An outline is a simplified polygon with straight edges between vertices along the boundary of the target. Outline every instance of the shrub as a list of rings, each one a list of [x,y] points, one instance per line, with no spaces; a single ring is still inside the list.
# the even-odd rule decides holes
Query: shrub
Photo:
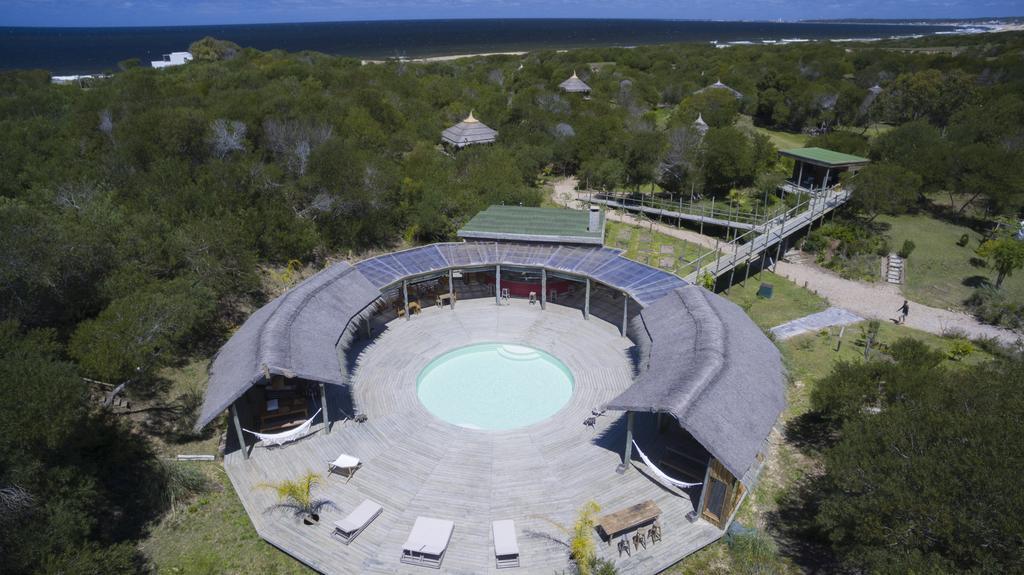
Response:
[[[775,543],[769,536],[755,532],[728,536],[727,541],[731,566],[730,572],[740,574],[762,574],[766,575],[786,572],[785,566],[779,556],[778,549]]]
[[[917,245],[913,241],[908,239],[904,241],[902,245],[897,254],[900,258],[907,259],[913,251]]]
[[[974,345],[969,341],[965,339],[955,339],[947,352],[947,356],[950,360],[959,361],[973,353],[975,349]]]
[[[965,233],[961,235],[961,236],[957,242],[957,245],[961,247],[965,247],[969,242],[969,235]]]
[[[1003,293],[992,287],[985,287],[975,291],[965,302],[968,308],[980,321],[1016,330],[1024,329],[1024,302],[1012,301]]]

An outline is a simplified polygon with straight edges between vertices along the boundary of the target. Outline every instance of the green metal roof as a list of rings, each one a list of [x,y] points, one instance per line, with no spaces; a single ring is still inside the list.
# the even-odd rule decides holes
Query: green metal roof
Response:
[[[597,244],[603,244],[604,213],[601,213],[601,225],[597,231],[588,230],[589,212],[562,208],[547,208],[492,205],[472,218],[457,234],[461,237],[483,239],[496,239]]]
[[[871,161],[867,158],[816,147],[809,147],[786,150],[781,150],[779,153],[784,156],[790,157],[810,163],[827,167],[836,167],[851,166],[863,164]]]

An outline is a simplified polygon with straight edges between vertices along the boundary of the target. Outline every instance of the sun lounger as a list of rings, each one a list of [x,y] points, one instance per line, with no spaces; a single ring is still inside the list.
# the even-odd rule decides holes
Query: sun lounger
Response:
[[[332,534],[341,539],[346,545],[356,538],[382,511],[382,506],[374,501],[368,500],[364,500],[361,504],[354,509],[344,518],[334,523],[335,528]]]
[[[430,567],[435,569],[440,567],[454,528],[453,521],[422,517],[418,517],[403,547],[401,562],[409,564]]]
[[[519,567],[519,551],[515,529],[515,525],[513,520],[500,520],[492,522],[492,531],[494,542],[495,555],[497,568],[502,568]]]
[[[352,476],[361,464],[360,460],[357,457],[346,454],[340,454],[336,460],[328,463],[328,473],[337,472],[343,474],[350,480]]]

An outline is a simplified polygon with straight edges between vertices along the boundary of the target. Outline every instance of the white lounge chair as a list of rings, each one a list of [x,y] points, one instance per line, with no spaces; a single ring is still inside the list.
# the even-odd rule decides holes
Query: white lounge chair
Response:
[[[383,509],[381,505],[373,501],[367,499],[354,509],[344,518],[334,523],[335,528],[332,534],[342,540],[346,545],[356,538],[375,518],[381,514]]]
[[[519,557],[519,551],[515,529],[515,525],[513,520],[501,520],[492,522],[492,530],[497,568],[511,568],[520,566]]]
[[[361,464],[359,458],[346,454],[341,454],[332,462],[328,462],[328,473],[337,472],[346,476],[347,480],[350,480],[352,476]]]
[[[440,567],[454,528],[453,521],[418,516],[411,531],[403,547],[401,562],[409,564],[430,567],[436,569]]]

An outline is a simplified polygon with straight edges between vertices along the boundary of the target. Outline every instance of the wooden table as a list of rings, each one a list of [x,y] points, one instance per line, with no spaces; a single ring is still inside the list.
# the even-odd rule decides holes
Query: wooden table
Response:
[[[604,515],[599,517],[596,525],[606,536],[609,544],[616,535],[639,528],[644,525],[654,522],[661,515],[661,510],[653,500],[648,500],[618,511]]]
[[[441,307],[446,304],[450,304],[454,302],[454,294],[444,293],[437,296],[437,306]]]

